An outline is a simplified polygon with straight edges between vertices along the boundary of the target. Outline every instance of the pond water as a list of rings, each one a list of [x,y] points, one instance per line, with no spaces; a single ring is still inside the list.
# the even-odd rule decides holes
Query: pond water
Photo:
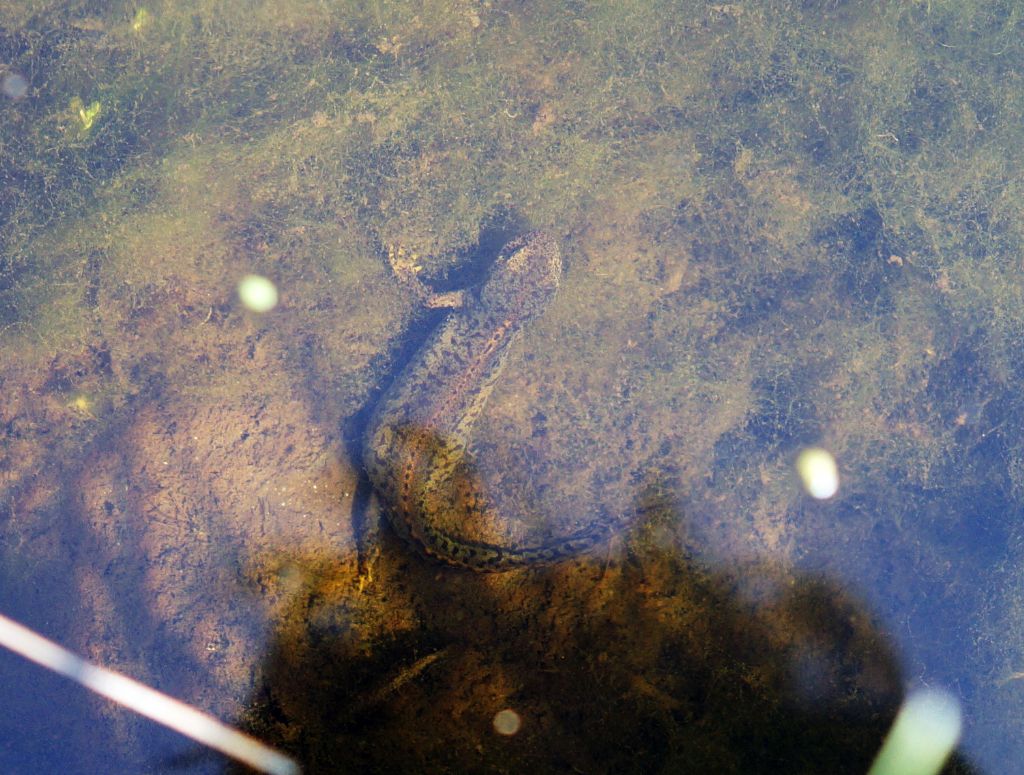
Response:
[[[1024,710],[1024,394],[1021,174],[1024,18],[1015,2],[543,3],[213,3],[51,6],[15,1],[0,33],[0,610],[82,655],[209,712],[296,758],[305,772],[867,772],[907,692],[938,687],[958,702],[965,726],[946,773],[1001,772],[1024,768],[1017,718]],[[234,772],[230,761],[5,652],[0,654],[0,770],[23,772]],[[563,257],[557,290],[534,318],[480,298],[504,244],[539,230]],[[430,546],[487,546],[507,555],[591,532],[596,538],[498,573],[448,566]],[[398,395],[394,416],[431,421],[380,456],[395,491],[364,470],[374,409]],[[819,501],[804,492],[794,463],[807,447],[824,447],[838,462],[839,492]],[[252,274],[272,281],[278,304],[256,313],[240,302],[237,284]],[[436,345],[452,319],[473,332],[464,349]],[[426,293],[465,291],[460,311],[425,306]],[[495,337],[516,334],[499,364]]]

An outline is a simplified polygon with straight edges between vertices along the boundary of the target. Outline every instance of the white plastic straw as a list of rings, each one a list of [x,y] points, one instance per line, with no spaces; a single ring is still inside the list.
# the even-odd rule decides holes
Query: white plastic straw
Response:
[[[269,775],[299,775],[299,767],[293,760],[208,714],[112,670],[92,664],[50,640],[0,614],[0,645],[32,661],[64,676],[105,697],[180,733]]]

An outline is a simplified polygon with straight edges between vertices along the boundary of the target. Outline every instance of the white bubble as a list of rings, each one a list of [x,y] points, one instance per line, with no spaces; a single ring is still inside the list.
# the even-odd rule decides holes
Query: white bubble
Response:
[[[798,457],[796,463],[797,471],[807,492],[816,499],[826,499],[832,497],[837,492],[839,485],[838,468],[834,457],[826,450],[819,448],[809,448],[802,451]]]
[[[947,692],[935,689],[923,689],[912,692],[906,699],[870,770],[868,775],[934,775],[939,772],[958,741],[961,730],[961,712],[958,700]]]
[[[495,730],[498,734],[509,736],[515,735],[521,729],[521,719],[519,715],[511,709],[504,709],[495,714],[492,723]]]
[[[4,75],[0,84],[0,91],[9,98],[16,99],[20,99],[26,95],[28,88],[28,83],[25,77],[16,73],[9,73]]]
[[[241,301],[245,307],[254,312],[266,312],[274,308],[278,302],[278,292],[276,287],[268,278],[258,275],[247,275],[238,283],[238,293]]]

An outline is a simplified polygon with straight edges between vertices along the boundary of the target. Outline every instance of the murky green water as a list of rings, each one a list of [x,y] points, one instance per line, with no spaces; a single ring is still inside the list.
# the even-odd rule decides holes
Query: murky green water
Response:
[[[293,3],[9,4],[0,37],[0,609],[86,656],[236,723],[296,757],[308,772],[866,772],[907,689],[941,685],[961,702],[965,734],[950,772],[1003,772],[1024,766],[1017,719],[1024,706],[1022,578],[1024,274],[1021,270],[1022,10],[1017,2],[509,3]],[[504,542],[535,542],[604,520],[615,536],[590,553],[554,566],[485,576],[424,562],[392,535],[360,468],[362,433],[375,401],[444,314],[422,311],[387,266],[389,245],[420,256],[421,276],[438,290],[475,287],[505,239],[538,228],[556,237],[568,264],[552,308],[524,334],[477,426],[473,453],[489,495],[517,518],[497,527]],[[226,761],[3,653],[0,657],[0,769],[15,771],[224,771]],[[825,446],[839,460],[840,493],[820,503],[803,494],[792,463],[807,445]],[[282,301],[262,316],[242,309],[234,287],[249,272],[270,277]]]

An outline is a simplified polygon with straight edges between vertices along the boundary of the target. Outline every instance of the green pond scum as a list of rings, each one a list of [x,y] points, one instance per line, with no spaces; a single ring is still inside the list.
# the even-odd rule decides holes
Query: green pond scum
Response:
[[[680,2],[360,1],[6,2],[0,32],[0,608],[78,652],[230,720],[294,755],[308,772],[867,772],[908,686],[943,685],[962,703],[965,735],[946,772],[1001,772],[1024,766],[1024,412],[1024,6],[1015,0]],[[510,519],[498,544],[531,545],[570,534],[598,513],[624,517],[610,542],[552,566],[476,575],[418,558],[387,527],[361,465],[361,437],[377,400],[445,314],[424,311],[387,264],[393,245],[417,257],[418,277],[438,291],[477,288],[503,243],[535,229],[552,236],[566,261],[558,296],[516,345],[473,432],[474,472]],[[154,770],[185,757],[216,772],[221,763],[123,713],[46,683],[26,666],[1,689],[0,770]],[[805,446],[825,446],[839,462],[840,493],[820,503],[802,494],[792,463]],[[234,288],[245,274],[267,276],[282,294],[275,310],[258,316],[239,305]],[[508,710],[522,723],[510,736],[491,723]]]

